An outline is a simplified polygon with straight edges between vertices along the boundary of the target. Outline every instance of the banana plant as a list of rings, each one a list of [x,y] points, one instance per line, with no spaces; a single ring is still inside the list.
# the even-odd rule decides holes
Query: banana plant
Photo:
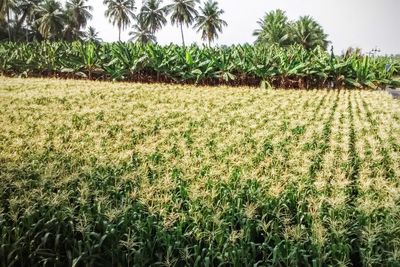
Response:
[[[235,68],[233,61],[232,55],[230,53],[226,53],[226,51],[220,50],[218,51],[220,56],[217,56],[217,59],[215,63],[217,70],[214,75],[221,80],[225,81],[226,82],[232,81],[236,79],[236,75],[233,73]]]
[[[93,71],[97,69],[99,66],[99,58],[97,53],[96,46],[94,43],[90,42],[86,43],[80,43],[78,44],[81,60],[82,58],[82,65],[81,65],[83,70],[88,73],[88,79],[91,80]]]
[[[120,70],[117,72],[118,76],[114,78],[122,79],[125,77],[131,77],[134,75],[139,73],[147,64],[148,59],[146,54],[143,50],[143,46],[139,44],[130,44],[126,45],[122,43],[117,43],[111,47],[111,51],[112,59],[106,66],[114,66],[114,68]]]
[[[11,43],[3,45],[0,46],[0,72],[1,74],[5,74],[13,70],[13,57],[12,53],[10,56],[10,51],[12,51],[10,47],[11,45]]]
[[[376,88],[398,83],[395,77],[399,75],[400,62],[397,58],[381,57],[371,58],[363,55],[335,56],[320,48],[312,50],[306,50],[298,45],[285,48],[274,46],[267,47],[263,46],[241,45],[226,47],[201,47],[197,46],[181,47],[175,45],[161,46],[153,44],[144,45],[128,43],[107,43],[101,44],[74,42],[34,42],[32,43],[0,43],[0,72],[9,75],[38,75],[45,76],[69,72],[93,79],[93,72],[97,73],[102,77],[114,80],[130,80],[173,81],[181,83],[226,83],[253,84],[258,81],[282,87],[299,87],[303,88],[318,87],[339,87],[343,86],[363,88]]]

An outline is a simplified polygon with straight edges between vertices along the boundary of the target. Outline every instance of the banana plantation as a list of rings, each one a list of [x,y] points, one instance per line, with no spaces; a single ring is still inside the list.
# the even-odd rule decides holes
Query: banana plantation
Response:
[[[217,47],[201,47],[193,45],[189,47],[182,47],[174,45],[164,46],[153,44],[121,43],[123,42],[98,44],[90,42],[48,42],[14,43],[0,43],[0,72],[7,76],[36,77],[50,77],[139,82],[161,82],[206,85],[240,85],[259,86],[283,88],[381,88],[399,84],[394,78],[400,72],[400,61],[385,57],[371,57],[355,53],[338,56],[328,52],[320,47],[310,50],[295,45],[290,47],[241,45]]]

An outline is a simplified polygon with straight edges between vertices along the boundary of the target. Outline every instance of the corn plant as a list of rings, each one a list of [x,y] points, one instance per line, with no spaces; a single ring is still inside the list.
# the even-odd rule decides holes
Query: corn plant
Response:
[[[155,85],[29,78],[19,79],[0,77],[0,216],[0,266],[205,266],[397,266],[399,261],[400,177],[399,102],[382,92],[367,90],[261,90],[247,87],[217,87],[161,84]],[[338,87],[347,82],[338,74],[345,69],[354,71],[351,59],[345,64],[327,55],[315,57],[305,52],[275,55],[266,48],[259,54],[250,45],[235,49],[230,57],[239,68],[230,70],[240,80],[241,70],[258,63],[251,71],[252,78],[264,71],[286,74],[269,82],[291,86],[300,78],[305,87],[319,76]],[[116,79],[132,79],[148,70],[140,64],[151,66],[157,62],[181,62],[185,70],[194,70],[198,60],[213,53],[215,49],[204,50],[194,47],[182,48],[170,46],[164,56],[159,46],[133,46],[127,49],[123,43],[114,55],[102,54],[114,45],[96,47],[96,68],[103,68],[102,61],[113,62],[108,67],[125,70]],[[54,61],[55,69],[65,65],[77,72],[88,72],[88,67],[61,58]],[[189,75],[171,72],[161,64],[156,66],[160,76],[176,74],[176,79],[196,80],[197,74]],[[67,45],[63,49],[72,58],[80,58],[84,47]],[[365,66],[378,60],[370,58],[357,67],[359,83],[370,76],[362,74]],[[330,59],[330,66],[319,65],[327,74],[321,77],[310,66]],[[282,69],[275,63],[287,59],[297,62],[309,62],[296,69],[296,62]],[[198,69],[203,71],[217,63],[210,59]],[[145,59],[135,66],[135,55],[145,53]],[[294,76],[306,71],[310,76]],[[91,78],[99,77],[96,69]]]

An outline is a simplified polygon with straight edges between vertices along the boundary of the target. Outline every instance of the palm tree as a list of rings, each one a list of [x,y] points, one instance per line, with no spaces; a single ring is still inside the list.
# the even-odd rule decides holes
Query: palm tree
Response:
[[[65,14],[60,3],[55,0],[46,0],[36,8],[36,14],[39,18],[34,22],[38,25],[38,29],[43,38],[48,39],[55,39],[60,36],[65,24]]]
[[[16,15],[16,19],[15,34],[19,34],[22,29],[25,33],[26,37],[28,36],[29,30],[28,26],[31,25],[32,21],[34,17],[34,13],[36,6],[43,0],[16,0],[15,8],[14,12]],[[26,23],[26,27],[24,28],[22,27],[24,23]],[[18,37],[18,36],[15,36],[14,40]],[[21,38],[23,36],[19,36]]]
[[[135,8],[134,4],[136,3],[132,0],[104,0],[103,4],[107,5],[107,9],[105,12],[105,16],[109,18],[110,21],[114,26],[116,23],[119,30],[119,42],[121,39],[121,29],[124,29],[130,25],[131,21],[131,17],[134,17],[134,12]]]
[[[318,46],[322,47],[326,50],[329,43],[327,39],[328,35],[324,32],[322,27],[310,16],[301,16],[298,21],[294,22],[291,26],[291,30],[293,41],[302,45],[305,49],[309,50],[313,49]]]
[[[202,32],[202,38],[205,42],[207,39],[210,47],[211,42],[218,38],[218,32],[222,33],[222,28],[228,24],[223,20],[219,17],[225,12],[221,9],[219,9],[217,2],[209,0],[205,4],[203,8],[200,8],[200,15],[196,17],[196,21],[195,28],[198,28],[197,32]]]
[[[91,42],[98,43],[102,41],[102,40],[103,39],[99,38],[99,34],[94,27],[90,26],[87,30],[84,36],[86,41]]]
[[[4,17],[4,13],[6,2],[6,0],[0,0],[0,17],[2,21],[4,19],[3,15]]]
[[[156,38],[153,33],[143,19],[139,16],[136,20],[136,22],[133,26],[133,31],[129,32],[129,36],[132,36],[129,41],[133,41],[145,44],[153,42],[155,43],[156,42]]]
[[[290,35],[288,19],[285,12],[279,9],[265,14],[264,18],[258,21],[260,28],[254,31],[253,35],[257,37],[256,43],[270,44],[275,44],[280,46],[284,46],[290,44]]]
[[[66,4],[66,8],[68,11],[69,15],[71,15],[71,19],[76,25],[79,29],[82,28],[86,27],[88,20],[92,20],[92,16],[90,12],[94,9],[93,8],[92,6],[86,4],[87,0],[69,0]]]
[[[15,0],[0,0],[0,20],[4,21],[5,17],[7,20],[7,25],[8,37],[10,41],[12,40],[11,29],[11,10],[16,7],[16,3]]]
[[[163,0],[146,0],[143,6],[142,7],[139,15],[145,24],[148,25],[149,30],[153,33],[154,33],[159,30],[164,26],[165,26],[167,22],[166,15],[166,9],[165,7],[161,7],[162,1]]]
[[[71,41],[76,40],[80,40],[84,37],[85,33],[80,28],[87,26],[87,21],[91,19],[92,17],[91,13],[92,7],[86,4],[86,0],[69,0],[66,4],[66,25],[63,30],[63,36],[65,40]]]
[[[66,23],[62,31],[63,37],[64,39],[68,41],[81,40],[84,36],[85,34],[71,17],[67,16],[69,15],[69,12],[67,12],[66,15],[67,18],[65,23]]]
[[[15,0],[0,0],[0,21],[4,21],[5,19],[9,19],[10,15],[11,14],[9,14],[11,10],[15,5]]]
[[[167,6],[166,7],[167,11],[172,13],[171,14],[171,23],[174,25],[179,25],[181,30],[182,42],[183,46],[185,46],[184,36],[183,31],[183,24],[186,24],[186,26],[189,26],[194,22],[195,18],[198,14],[197,9],[196,11],[195,5],[200,1],[198,0],[172,0],[173,3]]]

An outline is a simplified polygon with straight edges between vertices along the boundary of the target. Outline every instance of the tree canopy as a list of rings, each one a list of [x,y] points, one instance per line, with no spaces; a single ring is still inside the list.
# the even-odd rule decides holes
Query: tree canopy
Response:
[[[169,4],[164,5],[163,0],[143,0],[142,5],[136,14],[136,2],[132,0],[102,0],[107,9],[104,14],[110,23],[118,28],[118,39],[121,40],[121,32],[129,28],[130,41],[145,43],[157,41],[156,35],[169,21],[173,25],[177,25],[180,29],[183,47],[185,46],[184,27],[192,27],[201,35],[201,39],[211,45],[229,24],[223,18],[224,10],[220,8],[218,2],[214,0],[206,0],[202,3],[198,0],[171,0]],[[60,0],[0,0],[0,41],[10,41],[14,42],[25,41],[57,40],[72,41],[76,40],[98,42],[100,41],[99,34],[90,24],[92,17],[93,7],[88,4],[89,0],[67,0],[62,4]],[[256,38],[255,44],[264,46],[274,45],[285,47],[293,45],[300,45],[308,50],[320,47],[327,49],[329,42],[328,37],[321,25],[310,16],[303,16],[294,21],[289,20],[284,10],[277,9],[267,12],[258,22],[258,28],[254,30],[253,34]]]
[[[312,49],[318,46],[326,49],[329,43],[327,39],[328,35],[324,31],[321,25],[309,16],[302,16],[296,21],[290,21],[283,10],[278,9],[266,13],[263,18],[258,21],[259,28],[254,31],[253,35],[257,37],[256,44],[265,45],[270,45],[287,46],[297,44],[301,45],[306,49]]]

